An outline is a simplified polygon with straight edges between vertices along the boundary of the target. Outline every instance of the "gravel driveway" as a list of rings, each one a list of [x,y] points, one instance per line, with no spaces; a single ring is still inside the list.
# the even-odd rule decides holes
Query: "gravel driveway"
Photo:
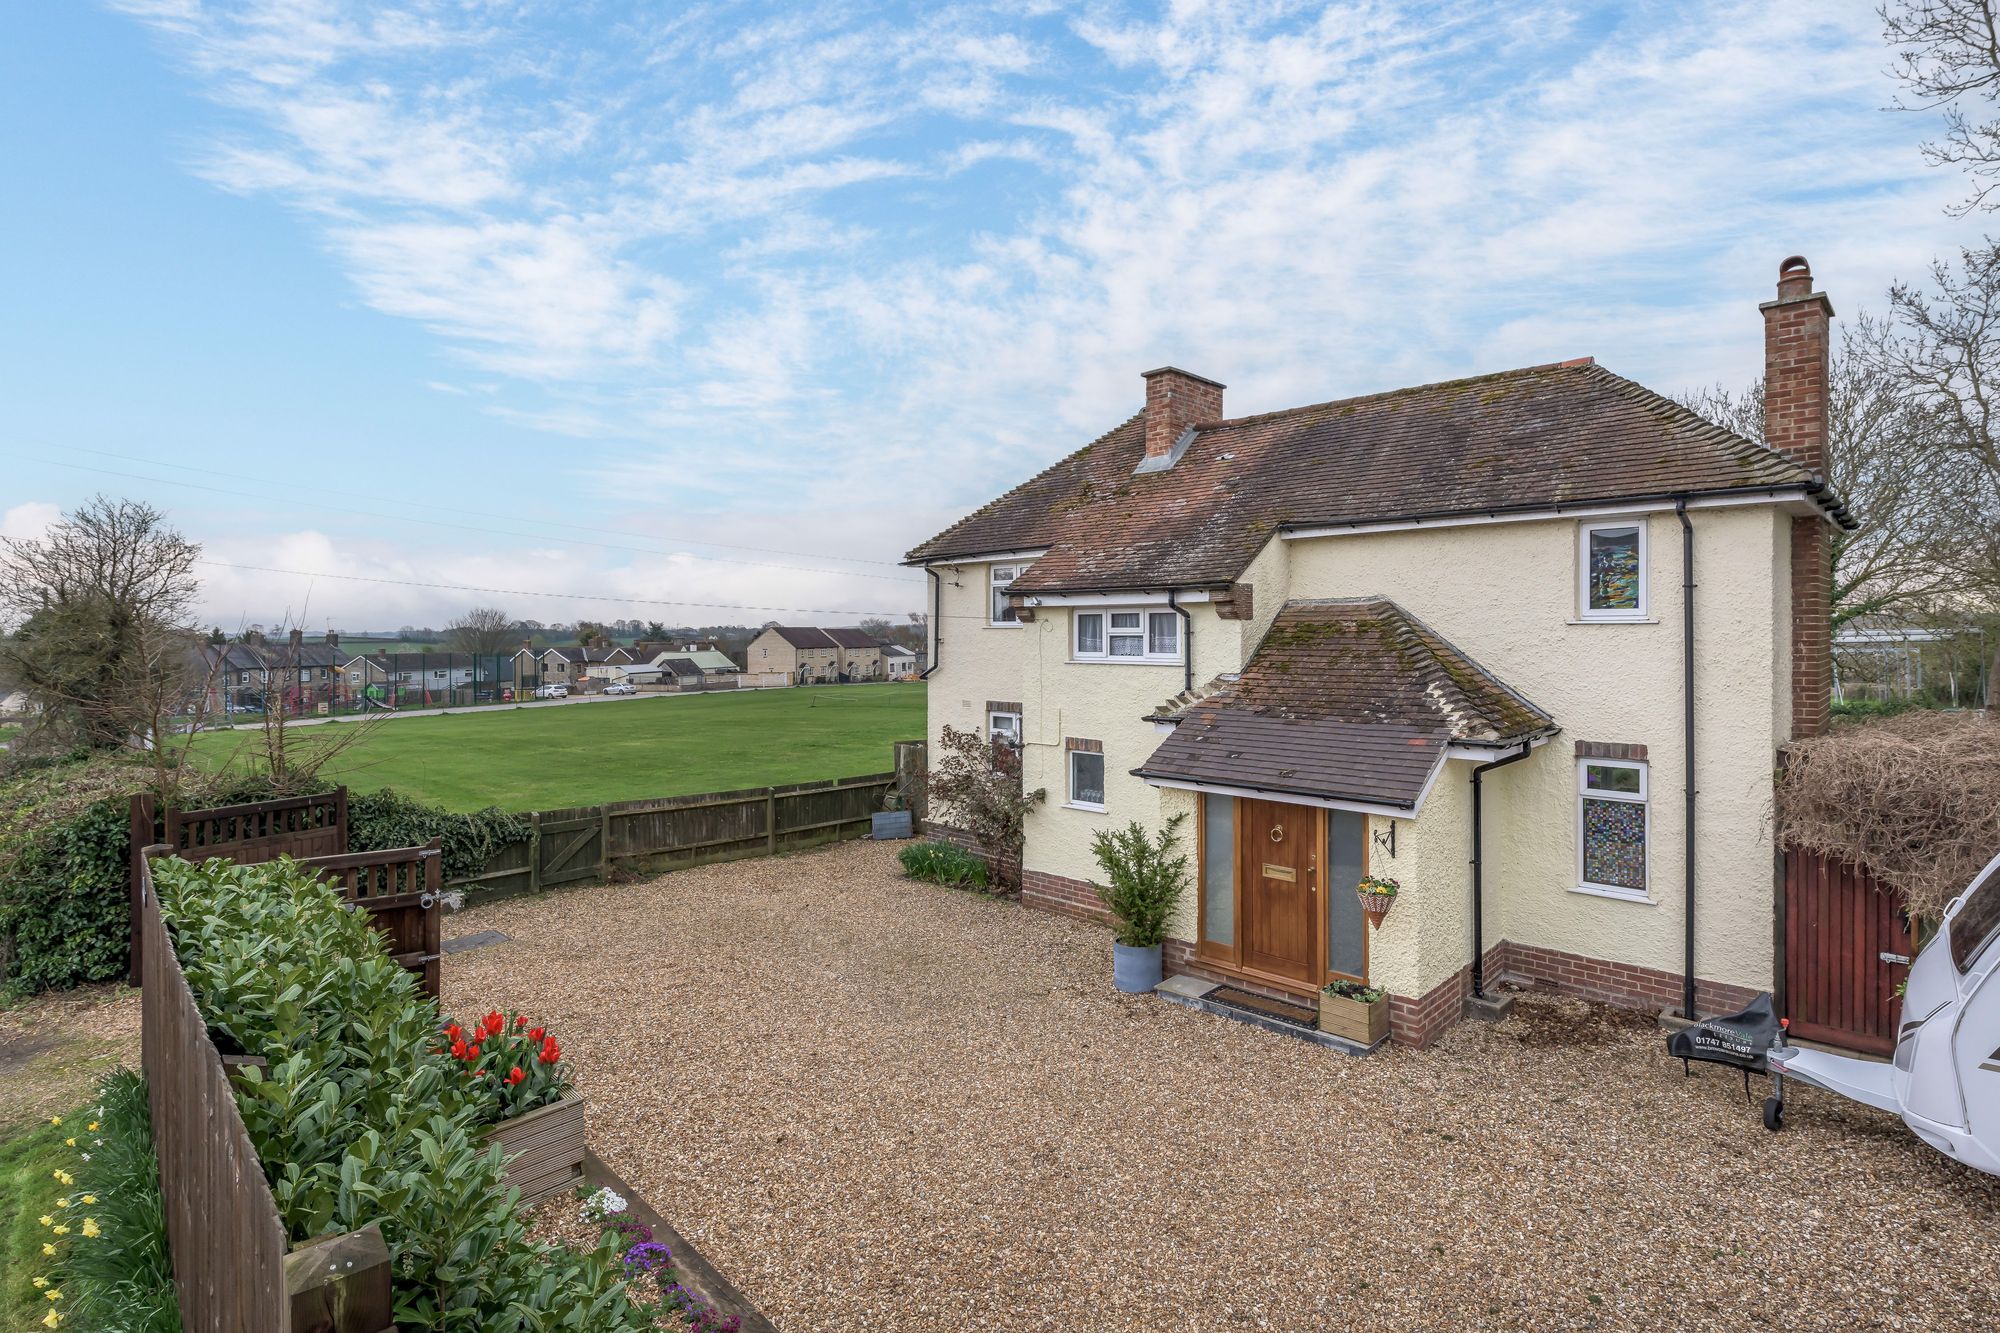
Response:
[[[815,853],[681,871],[641,885],[606,886],[475,909],[448,922],[447,936],[499,928],[515,941],[449,958],[446,1001],[463,1012],[517,1004],[557,1031],[589,1097],[593,1145],[787,1333],[809,1330],[1513,1328],[1990,1328],[2000,1324],[2000,1182],[1948,1163],[1888,1117],[1801,1088],[1782,1134],[1768,1135],[1733,1073],[1713,1068],[1685,1082],[1649,1021],[1571,1001],[1528,996],[1504,1025],[1466,1024],[1430,1049],[1351,1059],[1150,998],[1112,993],[1107,931],[899,877],[891,845],[850,843]]]

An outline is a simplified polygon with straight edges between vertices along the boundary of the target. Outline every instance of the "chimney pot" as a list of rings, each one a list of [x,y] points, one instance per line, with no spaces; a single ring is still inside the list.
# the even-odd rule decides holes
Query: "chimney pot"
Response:
[[[1170,465],[1176,446],[1188,429],[1222,420],[1224,384],[1168,365],[1145,373],[1146,399],[1143,417],[1145,448],[1142,470],[1157,470]]]

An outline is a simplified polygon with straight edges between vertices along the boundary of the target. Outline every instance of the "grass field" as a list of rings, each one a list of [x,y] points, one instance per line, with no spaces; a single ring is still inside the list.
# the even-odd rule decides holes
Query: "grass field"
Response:
[[[892,742],[925,735],[925,687],[913,683],[722,692],[385,720],[365,741],[343,754],[326,772],[359,792],[386,787],[464,812],[495,804],[510,810],[544,809],[844,777],[888,771],[893,765]],[[253,733],[211,732],[197,739],[197,754],[211,766],[244,762]],[[304,738],[320,730],[312,726],[295,733]]]

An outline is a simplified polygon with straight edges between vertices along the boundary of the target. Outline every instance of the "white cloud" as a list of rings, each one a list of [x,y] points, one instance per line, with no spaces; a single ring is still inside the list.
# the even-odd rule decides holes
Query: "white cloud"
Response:
[[[40,539],[62,516],[61,508],[53,503],[32,501],[15,505],[0,513],[0,538],[27,541]]]

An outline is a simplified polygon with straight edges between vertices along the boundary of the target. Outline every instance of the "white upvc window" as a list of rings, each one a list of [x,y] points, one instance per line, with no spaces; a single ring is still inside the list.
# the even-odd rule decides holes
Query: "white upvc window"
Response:
[[[993,711],[988,714],[989,738],[996,740],[1003,740],[1017,749],[1022,746],[1022,717],[1020,713]]]
[[[1073,749],[1068,752],[1068,803],[1071,807],[1101,812],[1105,810],[1105,755],[1100,751]]]
[[[1649,846],[1649,782],[1646,762],[1583,757],[1577,761],[1578,888],[1585,892],[1648,902]]]
[[[993,626],[1017,627],[1020,623],[1017,609],[1011,605],[1005,588],[1028,570],[1028,564],[999,564],[990,567],[989,589],[990,595],[989,624]]]
[[[1080,661],[1112,661],[1146,663],[1179,663],[1181,648],[1180,619],[1176,611],[1147,608],[1110,608],[1074,611],[1072,618],[1073,629],[1072,656]]]
[[[1579,528],[1579,560],[1578,617],[1587,621],[1640,621],[1648,617],[1647,530],[1643,518],[1583,523]]]

